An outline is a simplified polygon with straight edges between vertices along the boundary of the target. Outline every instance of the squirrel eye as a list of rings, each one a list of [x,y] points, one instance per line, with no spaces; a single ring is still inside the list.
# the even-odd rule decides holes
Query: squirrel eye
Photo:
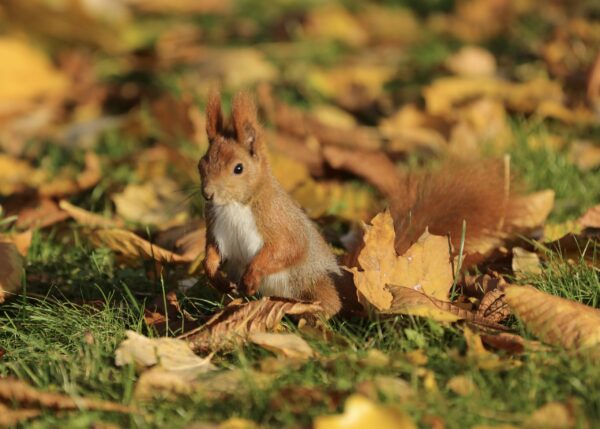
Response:
[[[233,169],[234,174],[238,175],[242,173],[243,171],[243,165],[240,163],[239,163],[235,165],[234,170]]]

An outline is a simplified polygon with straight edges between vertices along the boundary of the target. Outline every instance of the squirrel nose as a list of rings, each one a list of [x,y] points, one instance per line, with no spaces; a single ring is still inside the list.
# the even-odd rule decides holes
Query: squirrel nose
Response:
[[[214,192],[209,192],[205,189],[203,189],[202,192],[202,194],[204,198],[206,201],[210,201],[212,200],[214,196]]]

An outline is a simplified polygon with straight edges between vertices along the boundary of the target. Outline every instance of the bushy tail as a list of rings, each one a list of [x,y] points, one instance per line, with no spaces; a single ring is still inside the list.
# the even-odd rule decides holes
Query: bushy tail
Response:
[[[391,210],[394,217],[394,224],[396,235],[395,247],[398,254],[403,254],[422,234],[428,228],[432,234],[449,236],[455,250],[459,249],[464,221],[466,221],[466,245],[472,244],[483,238],[498,235],[511,229],[512,222],[520,210],[515,202],[516,192],[507,167],[498,161],[476,164],[458,164],[446,165],[433,172],[407,178],[405,188],[391,203]]]

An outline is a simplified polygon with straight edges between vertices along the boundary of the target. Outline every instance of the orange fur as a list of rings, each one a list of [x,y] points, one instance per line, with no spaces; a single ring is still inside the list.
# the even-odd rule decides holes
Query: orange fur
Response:
[[[405,188],[391,203],[391,210],[393,214],[396,233],[395,247],[398,254],[403,254],[420,236],[428,228],[431,233],[439,235],[449,234],[455,251],[460,245],[464,219],[466,223],[466,243],[473,242],[484,237],[496,234],[501,230],[505,231],[509,229],[512,221],[519,212],[515,199],[514,185],[506,176],[502,163],[489,161],[476,164],[448,164],[438,170],[407,179]],[[505,195],[505,190],[510,190],[509,194]]]

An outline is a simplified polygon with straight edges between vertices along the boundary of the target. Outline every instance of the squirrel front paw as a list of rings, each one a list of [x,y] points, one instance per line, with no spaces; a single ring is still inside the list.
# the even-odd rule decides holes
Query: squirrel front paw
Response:
[[[215,247],[213,246],[208,246],[205,258],[203,262],[204,268],[207,275],[211,279],[215,278],[215,276],[220,265],[221,259]]]
[[[257,293],[262,279],[260,274],[250,266],[249,266],[244,275],[242,279],[243,285],[245,289],[245,293],[249,296],[253,296]]]

